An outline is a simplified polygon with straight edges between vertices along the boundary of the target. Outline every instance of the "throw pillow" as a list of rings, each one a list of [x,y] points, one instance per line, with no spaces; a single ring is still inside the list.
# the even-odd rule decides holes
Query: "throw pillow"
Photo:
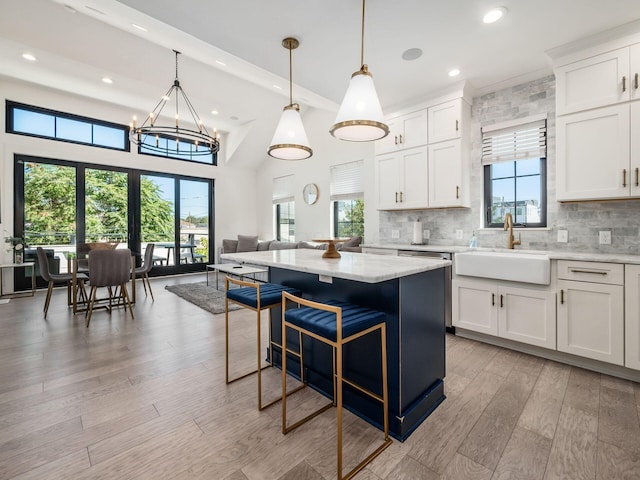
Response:
[[[224,239],[222,241],[222,247],[223,253],[236,253],[237,251],[238,240]]]
[[[269,245],[270,247],[271,240],[267,240],[269,241],[262,241],[258,242],[257,251],[265,251],[269,250]]]
[[[346,241],[341,245],[344,247],[359,247],[362,240],[362,236],[355,236]]]
[[[258,236],[254,236],[238,235],[237,237],[238,239],[237,252],[248,252],[257,250],[258,242]]]

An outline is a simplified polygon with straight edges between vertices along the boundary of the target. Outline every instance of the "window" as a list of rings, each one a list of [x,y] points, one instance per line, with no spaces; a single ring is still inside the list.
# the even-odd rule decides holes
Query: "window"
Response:
[[[138,146],[138,153],[162,157],[195,162],[213,165],[217,165],[217,154],[209,154],[197,153],[209,150],[201,145],[197,145],[193,142],[186,140],[176,141],[175,137],[144,135],[141,142]],[[154,147],[159,146],[162,148],[166,148],[169,153],[165,154],[157,151],[149,147]]]
[[[273,193],[274,217],[274,229],[276,233],[276,240],[293,242],[295,239],[295,211],[293,174],[288,176],[273,178]]]
[[[503,227],[506,212],[511,212],[515,226],[523,227],[546,227],[546,116],[521,120],[516,124],[512,123],[483,128],[483,151],[482,162],[484,166],[484,185],[485,227]]]
[[[332,166],[330,172],[330,197],[333,208],[333,236],[340,237],[364,236],[364,183],[363,176],[364,162],[360,160]]]
[[[6,132],[10,133],[49,139],[118,150],[129,151],[128,127],[117,124],[71,114],[18,103],[6,100]]]

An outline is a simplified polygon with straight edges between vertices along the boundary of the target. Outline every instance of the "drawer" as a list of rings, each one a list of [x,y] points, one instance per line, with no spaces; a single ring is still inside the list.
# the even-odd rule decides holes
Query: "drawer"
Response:
[[[620,285],[624,285],[624,265],[613,263],[591,262],[559,260],[557,266],[557,275],[558,279],[573,280],[578,281],[607,284]]]

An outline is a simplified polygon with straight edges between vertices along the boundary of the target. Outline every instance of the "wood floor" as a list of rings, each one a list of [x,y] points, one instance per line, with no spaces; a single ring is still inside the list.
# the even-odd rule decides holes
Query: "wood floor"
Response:
[[[227,386],[224,381],[224,314],[214,316],[164,290],[166,284],[204,280],[204,275],[152,280],[156,302],[139,290],[134,321],[122,311],[96,311],[88,330],[82,316],[73,317],[66,306],[65,290],[55,290],[47,320],[43,319],[44,292],[0,306],[0,479],[143,479],[318,480],[335,478],[335,410],[330,410],[287,436],[280,433],[280,403],[258,413],[255,375]],[[403,443],[395,441],[384,453],[356,477],[360,480],[383,479],[640,479],[640,385],[454,336],[447,336],[446,401]],[[237,333],[232,336],[235,372],[254,365],[255,317],[244,309],[231,313]],[[380,432],[349,414],[345,417],[347,464],[352,464],[380,439]],[[323,399],[307,389],[290,397],[292,412],[299,416]],[[267,368],[263,382],[268,384],[265,395],[278,395],[279,373]]]

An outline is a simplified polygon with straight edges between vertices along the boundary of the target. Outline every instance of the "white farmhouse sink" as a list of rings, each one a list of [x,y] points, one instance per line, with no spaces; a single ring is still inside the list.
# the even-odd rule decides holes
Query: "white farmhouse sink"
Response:
[[[543,254],[512,252],[484,252],[475,251],[455,254],[455,271],[457,275],[461,275],[521,282],[548,285],[550,281],[550,260],[548,256]]]

